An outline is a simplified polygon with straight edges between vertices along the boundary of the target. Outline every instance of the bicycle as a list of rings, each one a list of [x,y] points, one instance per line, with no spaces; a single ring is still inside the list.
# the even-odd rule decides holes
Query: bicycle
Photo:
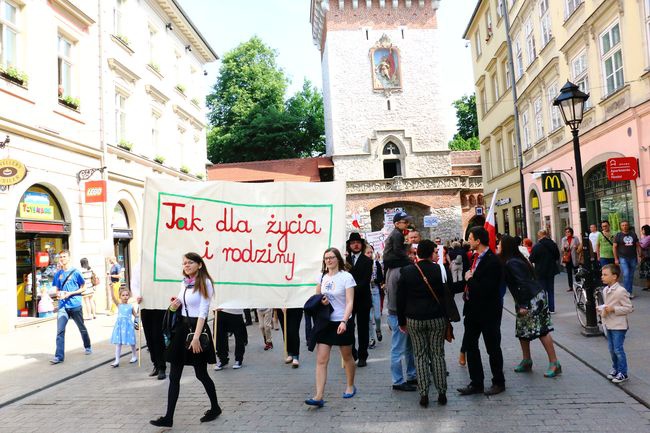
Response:
[[[583,286],[585,277],[586,270],[580,266],[574,277],[573,290],[574,303],[579,323],[583,328],[587,327],[587,316],[586,312],[587,294]],[[604,304],[603,290],[604,286],[597,286],[594,290],[594,299],[596,307]],[[600,315],[597,315],[597,324],[605,336],[607,332],[606,329],[602,324]]]

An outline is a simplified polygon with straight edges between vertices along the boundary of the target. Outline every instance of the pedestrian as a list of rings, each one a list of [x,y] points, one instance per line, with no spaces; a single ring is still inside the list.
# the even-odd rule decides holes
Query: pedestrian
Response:
[[[530,252],[523,244],[523,239],[519,236],[515,235],[513,238],[516,243],[518,249],[521,254],[528,260],[529,258]],[[508,235],[503,235],[506,236],[510,236]]]
[[[489,235],[486,229],[478,225],[470,229],[469,240],[472,249],[476,251],[477,255],[465,276],[467,283],[464,297],[465,301],[463,311],[465,333],[463,343],[466,350],[470,384],[457,390],[462,395],[482,393],[488,396],[498,394],[505,391],[505,378],[503,372],[503,357],[501,347],[501,335],[500,331],[502,314],[502,297],[500,293],[500,286],[502,279],[502,266],[500,260],[489,248]],[[484,374],[479,347],[479,339],[482,334],[489,358],[489,362],[492,374],[492,386],[484,391]]]
[[[549,366],[543,376],[548,377],[554,377],[562,372],[561,366],[557,358],[551,334],[553,330],[550,316],[547,292],[535,276],[535,272],[532,265],[523,255],[519,249],[515,239],[505,234],[501,240],[501,250],[499,256],[504,266],[505,280],[515,302],[516,319],[515,334],[519,340],[522,352],[522,359],[514,371],[519,373],[532,371],[533,363],[530,350],[530,342],[539,338],[548,356]]]
[[[113,302],[118,305],[118,315],[115,322],[111,338],[111,343],[115,345],[115,361],[110,366],[114,368],[119,367],[122,345],[131,345],[132,356],[129,362],[134,363],[138,361],[136,345],[135,328],[134,318],[137,317],[137,307],[128,303],[131,296],[129,289],[125,287],[120,289],[119,294],[119,300],[114,298]]]
[[[351,274],[345,270],[346,266],[340,251],[335,248],[330,248],[324,251],[321,274],[316,287],[316,294],[322,295],[321,301],[323,305],[330,305],[333,307],[328,325],[314,335],[316,343],[316,389],[314,397],[305,400],[305,404],[318,407],[323,407],[325,402],[323,398],[327,376],[327,370],[332,346],[339,346],[340,353],[344,363],[346,378],[346,387],[342,397],[346,399],[354,397],[357,391],[354,380],[356,366],[352,354],[352,349],[354,341],[353,328],[348,324],[353,310],[355,282]]]
[[[528,253],[529,256],[532,251],[533,245],[533,244],[532,240],[529,238],[524,238],[522,242],[523,245],[526,249]]]
[[[388,312],[387,321],[392,334],[391,349],[391,361],[392,389],[402,391],[415,391],[417,382],[415,363],[410,336],[399,331],[396,300],[397,290],[397,285],[400,275],[400,269],[412,263],[408,255],[403,232],[413,219],[403,211],[398,211],[393,218],[394,228],[386,240],[383,258],[386,271],[385,285],[386,301]],[[402,361],[403,357],[406,364],[406,380],[404,379]]]
[[[573,285],[575,269],[577,268],[580,261],[579,256],[581,249],[581,240],[574,236],[574,232],[571,227],[567,227],[564,231],[565,235],[561,240],[562,258],[562,262],[566,269],[567,275],[568,287],[567,292],[573,292]]]
[[[172,313],[180,314],[182,319],[176,326],[169,346],[166,353],[167,359],[170,363],[169,385],[166,415],[150,421],[153,426],[164,427],[172,427],[174,413],[180,390],[180,381],[184,365],[192,365],[197,379],[202,383],[212,406],[200,419],[201,423],[215,420],[221,413],[214,384],[207,372],[207,364],[216,364],[216,358],[215,353],[211,344],[212,338],[209,327],[205,326],[209,311],[210,301],[214,294],[211,277],[200,254],[190,252],[183,255],[183,279],[181,288],[177,296],[168,307]],[[208,348],[203,348],[201,335],[207,340],[203,342]]]
[[[263,337],[264,341],[264,349],[265,351],[269,350],[273,348],[272,337],[272,324],[273,308],[259,308],[256,309],[259,322],[259,327]]]
[[[621,231],[615,235],[613,246],[614,263],[620,265],[623,278],[623,285],[630,295],[631,300],[635,297],[633,293],[633,281],[634,275],[638,262],[641,261],[641,249],[637,235],[630,229],[629,221],[623,220],[620,224]]]
[[[121,286],[121,280],[123,277],[123,269],[117,260],[116,256],[110,256],[109,261],[110,267],[107,276],[109,283],[110,283],[107,289],[109,293],[112,291],[111,299],[115,299],[119,298],[119,290]],[[114,314],[117,310],[117,304],[111,304],[110,310],[110,314]]]
[[[596,224],[590,224],[589,228],[590,232],[588,236],[592,247],[592,252],[595,254],[597,250],[597,242],[599,237],[599,233],[598,228]]]
[[[216,338],[216,351],[218,359],[213,370],[218,371],[222,370],[229,364],[229,334],[233,333],[235,341],[235,350],[234,354],[235,360],[232,369],[240,369],[243,365],[243,359],[245,352],[245,348],[247,341],[247,332],[242,309],[218,309],[216,315],[217,319]]]
[[[397,301],[398,322],[400,332],[409,334],[412,340],[417,374],[417,385],[420,396],[420,406],[427,407],[429,403],[429,388],[432,380],[438,392],[438,402],[441,406],[447,403],[446,391],[447,387],[444,345],[448,320],[440,300],[445,298],[442,276],[446,269],[437,265],[437,255],[436,246],[431,240],[423,240],[418,244],[417,253],[419,261],[403,268],[398,282]]]
[[[417,262],[417,248],[418,244],[421,240],[421,235],[417,230],[413,229],[414,230],[410,230],[406,236],[406,242],[408,245],[408,252],[412,262]]]
[[[372,245],[368,244],[365,250],[365,255],[373,261],[371,280],[370,286],[372,305],[369,322],[370,322],[370,330],[371,328],[369,347],[370,349],[374,348],[376,344],[374,337],[376,335],[377,341],[381,342],[383,338],[381,330],[381,301],[380,294],[383,283],[383,272],[381,264],[378,260],[373,260],[374,256],[374,249]]]
[[[85,320],[96,319],[96,304],[94,299],[95,287],[95,283],[98,278],[90,266],[87,258],[80,259],[80,264],[85,282],[84,291],[82,295],[83,306],[85,311],[83,315]]]
[[[549,309],[550,314],[555,314],[554,278],[559,272],[558,265],[558,261],[560,257],[559,249],[556,243],[548,237],[548,234],[544,229],[537,232],[538,241],[534,246],[528,260],[535,266],[535,273],[539,282],[547,294]]]
[[[65,333],[67,324],[70,318],[74,321],[78,328],[81,335],[86,355],[90,355],[92,352],[91,343],[88,331],[84,323],[82,308],[82,293],[84,292],[85,280],[79,270],[70,266],[70,252],[67,250],[60,251],[58,260],[61,267],[55,274],[52,281],[52,285],[57,289],[58,306],[57,325],[56,349],[54,358],[49,361],[52,365],[64,362],[65,352]]]
[[[350,267],[350,272],[355,282],[353,312],[348,324],[351,328],[351,331],[354,339],[354,328],[357,327],[358,339],[353,344],[353,356],[357,361],[357,367],[365,367],[367,364],[369,340],[369,331],[370,311],[372,307],[372,299],[370,287],[371,283],[373,266],[373,261],[365,255],[366,244],[364,239],[356,232],[352,232],[349,237],[346,243],[346,249],[347,255],[346,260]]]
[[[613,243],[615,234],[610,231],[610,225],[608,221],[602,221],[596,248],[597,258],[599,261],[601,267],[607,264],[613,264],[614,262]]]
[[[607,377],[614,383],[620,383],[628,380],[628,369],[626,355],[624,349],[624,341],[629,325],[627,316],[634,311],[630,298],[629,292],[618,283],[621,273],[621,269],[619,265],[615,264],[608,264],[603,267],[601,278],[603,283],[607,285],[603,290],[604,304],[598,307],[598,311],[601,317],[602,324],[607,328],[607,334],[608,346],[612,362],[612,368]]]
[[[286,343],[286,353],[285,364],[290,364],[294,368],[299,368],[300,364],[299,360],[300,350],[300,337],[299,333],[303,314],[303,308],[287,308],[285,309],[276,309],[276,311],[280,326],[283,335],[283,339]],[[285,329],[285,317],[286,319],[286,332]]]
[[[457,293],[462,292],[465,284],[463,274],[469,267],[469,261],[466,254],[459,241],[453,241],[448,254],[450,263],[450,268],[452,279],[452,292]]]
[[[641,249],[642,255],[642,259],[640,264],[639,273],[639,277],[646,280],[646,286],[641,290],[646,291],[650,291],[650,225],[644,225],[641,229],[642,236],[639,242]]]

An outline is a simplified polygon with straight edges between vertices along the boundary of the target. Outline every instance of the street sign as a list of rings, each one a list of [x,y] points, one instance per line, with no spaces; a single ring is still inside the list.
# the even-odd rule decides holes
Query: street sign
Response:
[[[423,223],[424,227],[427,228],[435,228],[439,226],[440,221],[438,217],[433,215],[427,215],[429,216],[424,216]]]
[[[626,157],[622,158],[611,158],[606,161],[607,177],[609,181],[624,181],[635,180],[639,175],[638,160],[633,157]]]
[[[559,173],[543,173],[541,178],[542,180],[542,192],[549,192],[560,191],[564,189],[564,186]]]

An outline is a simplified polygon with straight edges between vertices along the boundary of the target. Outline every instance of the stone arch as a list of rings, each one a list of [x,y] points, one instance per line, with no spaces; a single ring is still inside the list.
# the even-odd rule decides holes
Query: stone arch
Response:
[[[423,216],[430,214],[430,206],[418,202],[408,201],[389,201],[379,204],[370,210],[371,222],[372,231],[381,231],[384,227],[384,209],[389,208],[403,208],[406,213],[414,218],[413,226],[418,229],[422,229]],[[388,223],[392,226],[392,220]]]

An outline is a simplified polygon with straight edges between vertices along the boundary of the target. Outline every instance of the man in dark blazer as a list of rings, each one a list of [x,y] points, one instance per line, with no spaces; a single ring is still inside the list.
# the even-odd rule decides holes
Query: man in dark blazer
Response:
[[[503,357],[501,347],[501,335],[500,331],[502,312],[502,299],[500,293],[500,285],[503,271],[501,261],[489,248],[489,233],[482,227],[474,227],[470,230],[469,237],[470,246],[476,253],[476,257],[465,275],[466,285],[464,295],[465,304],[463,309],[465,333],[464,340],[467,356],[467,362],[470,378],[470,384],[457,390],[462,395],[481,393],[488,395],[494,395],[505,391],[505,380],[503,370]],[[484,374],[479,346],[479,340],[482,333],[489,360],[492,376],[492,386],[484,390]]]
[[[538,237],[538,241],[533,247],[529,257],[529,261],[534,264],[536,277],[548,295],[549,309],[551,314],[555,313],[554,288],[554,277],[559,273],[558,266],[560,257],[559,248],[555,242],[549,238],[546,230],[541,230],[537,232]]]
[[[353,328],[356,322],[358,338],[358,351],[356,341],[353,344],[353,357],[358,360],[357,367],[365,367],[367,364],[369,340],[369,328],[370,312],[372,305],[370,286],[372,274],[373,261],[364,254],[366,246],[365,240],[356,232],[352,232],[346,244],[347,255],[346,262],[352,267],[350,271],[356,283],[354,294],[353,314],[349,322]]]

